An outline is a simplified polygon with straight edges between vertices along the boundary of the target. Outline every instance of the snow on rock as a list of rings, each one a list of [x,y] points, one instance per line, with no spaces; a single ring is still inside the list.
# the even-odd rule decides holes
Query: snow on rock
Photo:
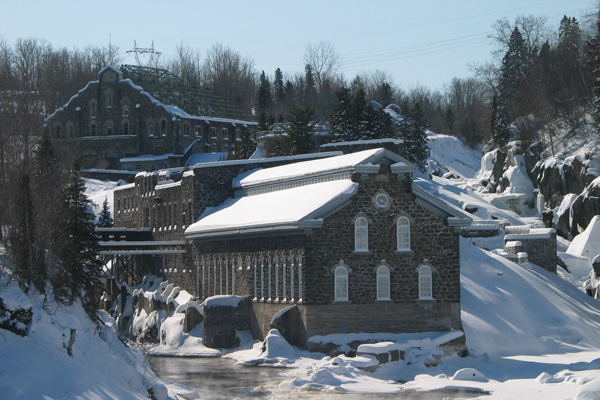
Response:
[[[303,390],[317,390],[342,393],[350,392],[361,393],[397,393],[402,390],[401,386],[395,381],[379,379],[373,377],[363,371],[350,363],[347,358],[339,357],[333,359],[326,357],[307,369],[308,374],[290,380],[284,381],[279,385],[279,390],[289,391],[298,389]]]
[[[585,290],[586,283],[589,278],[592,268],[592,264],[589,258],[584,256],[580,256],[562,252],[558,252],[557,255],[564,263],[568,269],[567,276],[563,276],[563,278],[571,281],[584,292]]]
[[[484,374],[473,368],[464,368],[459,370],[453,375],[451,379],[454,380],[472,381],[487,382],[488,380]]]
[[[245,296],[221,295],[218,295],[207,298],[202,304],[206,308],[218,307],[216,306],[234,307],[232,308],[238,307],[239,303],[247,297]]]
[[[598,255],[600,255],[600,216],[595,216],[590,222],[585,231],[576,236],[567,250],[567,253],[574,255],[583,256],[593,259]]]
[[[79,301],[68,307],[56,302],[48,288],[46,297],[32,292],[25,294],[5,274],[0,277],[1,297],[9,304],[33,308],[32,324],[26,337],[22,337],[5,330],[0,330],[0,398],[47,399],[76,399],[89,398],[148,399],[150,389],[158,400],[167,400],[168,391],[164,383],[155,376],[142,353],[125,347],[118,338],[115,331],[116,322],[104,312],[99,312],[102,322],[99,329],[88,317]],[[67,354],[66,348],[71,329],[75,329],[75,339],[72,349],[72,357]]]
[[[597,378],[585,384],[580,387],[574,400],[600,400],[600,378]]]
[[[457,137],[441,134],[433,134],[428,136],[428,146],[430,149],[430,159],[434,160],[441,165],[456,177],[461,177],[470,178],[474,177],[478,170],[481,163],[479,154],[466,146]]]

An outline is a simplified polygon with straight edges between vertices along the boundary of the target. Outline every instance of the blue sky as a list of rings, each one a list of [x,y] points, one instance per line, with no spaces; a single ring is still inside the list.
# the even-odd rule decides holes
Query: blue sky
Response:
[[[303,56],[306,43],[324,40],[333,44],[343,59],[341,72],[349,79],[362,71],[382,70],[392,75],[396,84],[405,89],[420,84],[433,88],[440,88],[454,77],[466,77],[470,75],[467,64],[489,60],[492,45],[486,34],[492,33],[491,24],[504,16],[512,21],[518,14],[546,15],[551,26],[557,26],[563,14],[580,18],[597,10],[596,0],[507,0],[501,1],[479,0],[411,0],[329,1],[325,0],[281,1],[193,1],[189,0],[155,1],[108,1],[67,0],[59,1],[22,0],[16,1],[0,0],[0,37],[12,45],[17,38],[33,37],[45,39],[55,47],[82,48],[89,44],[106,45],[110,38],[124,56],[137,40],[138,47],[149,47],[154,40],[155,49],[163,53],[162,57],[170,57],[180,42],[200,51],[202,56],[207,48],[219,42],[254,60],[255,67],[272,76],[278,66],[286,75],[303,71]],[[125,56],[125,63],[135,63],[133,57]]]

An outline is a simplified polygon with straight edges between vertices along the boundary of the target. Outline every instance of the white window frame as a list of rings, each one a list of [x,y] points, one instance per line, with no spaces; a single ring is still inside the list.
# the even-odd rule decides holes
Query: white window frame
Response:
[[[106,108],[112,108],[113,106],[113,93],[111,89],[107,89],[105,92],[105,104]]]
[[[348,301],[348,269],[344,266],[339,266],[335,269],[334,288],[334,293],[335,301]]]
[[[90,116],[91,119],[96,119],[97,113],[97,103],[95,100],[91,100],[89,104]]]
[[[355,228],[355,252],[369,252],[368,245],[368,220],[364,217],[357,217],[354,224]]]
[[[431,267],[427,265],[420,266],[418,271],[419,279],[419,300],[433,300],[432,281],[433,280],[432,275],[433,271]]]
[[[409,218],[403,216],[397,219],[397,251],[407,251],[411,250],[410,245],[410,222]]]
[[[122,116],[124,117],[128,117],[129,115],[129,99],[125,98],[122,101]]]
[[[390,293],[390,270],[386,265],[382,265],[377,268],[377,300],[391,300]]]

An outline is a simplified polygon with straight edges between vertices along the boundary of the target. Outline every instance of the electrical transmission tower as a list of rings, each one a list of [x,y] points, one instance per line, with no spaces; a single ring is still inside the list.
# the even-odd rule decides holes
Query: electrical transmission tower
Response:
[[[155,50],[153,40],[150,48],[142,48],[138,47],[136,42],[134,39],[134,45],[133,49],[126,51],[126,53],[133,53],[137,62],[138,66],[153,67],[158,64],[158,59],[162,53]],[[145,64],[143,64],[141,58],[146,57],[148,58]]]

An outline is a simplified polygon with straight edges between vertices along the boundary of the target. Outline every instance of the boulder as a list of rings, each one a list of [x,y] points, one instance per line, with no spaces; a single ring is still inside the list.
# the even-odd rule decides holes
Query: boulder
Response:
[[[202,323],[204,318],[198,309],[194,306],[188,306],[185,311],[184,328],[184,333],[188,333],[201,323]]]
[[[299,309],[297,305],[292,305],[294,306],[287,307],[281,310],[273,316],[269,328],[278,330],[281,335],[285,338],[288,343],[299,348],[307,349],[307,335],[306,328],[302,319]]]
[[[248,330],[252,332],[254,337],[258,327],[251,300],[248,296],[214,296],[205,300],[203,304],[203,309],[204,321],[203,319],[205,338],[204,336],[205,346],[212,348],[234,348],[239,346],[240,342],[236,332],[241,331]]]

